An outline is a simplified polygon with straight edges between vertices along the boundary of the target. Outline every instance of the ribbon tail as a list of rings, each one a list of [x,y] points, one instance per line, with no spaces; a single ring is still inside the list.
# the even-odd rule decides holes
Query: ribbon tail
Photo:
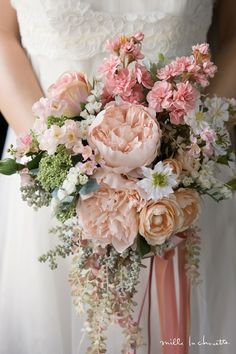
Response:
[[[184,346],[179,346],[179,354],[188,354],[189,348],[189,344],[190,322],[190,283],[187,277],[185,269],[185,257],[186,253],[185,248],[185,242],[184,242],[178,246],[178,259],[179,281],[179,337]]]
[[[160,320],[162,350],[163,354],[177,354],[178,350],[177,346],[168,344],[175,338],[178,338],[178,317],[176,299],[175,283],[174,274],[173,257],[167,257],[167,259],[157,256],[155,258],[155,271],[156,281],[158,300]]]

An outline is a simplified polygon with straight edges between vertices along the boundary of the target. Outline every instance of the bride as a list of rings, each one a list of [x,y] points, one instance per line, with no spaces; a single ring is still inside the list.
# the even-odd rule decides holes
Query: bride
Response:
[[[193,44],[204,42],[212,18],[213,0],[83,0],[4,0],[0,0],[0,108],[11,126],[6,144],[14,143],[15,133],[23,132],[31,127],[34,119],[31,112],[31,105],[44,94],[48,86],[63,72],[69,70],[83,71],[92,75],[104,55],[104,45],[107,39],[113,37],[118,33],[133,33],[140,30],[145,33],[144,52],[151,59],[155,59],[158,52],[163,52],[168,58],[188,54]],[[71,303],[67,275],[69,271],[69,262],[61,264],[58,270],[53,272],[37,261],[37,257],[53,246],[53,240],[47,231],[50,226],[50,212],[46,208],[36,213],[20,200],[18,177],[0,178],[0,214],[1,236],[0,259],[0,354],[85,354],[86,342],[81,342],[81,321],[75,317]],[[192,291],[192,341],[201,343],[190,347],[190,353],[232,354],[236,345],[235,331],[236,321],[235,295],[236,291],[236,258],[234,254],[236,247],[235,228],[235,200],[218,205],[206,200],[201,222],[202,228],[202,284]],[[221,0],[219,5],[224,8],[219,11],[221,48],[219,59],[219,73],[212,86],[211,91],[224,96],[234,96],[236,91],[235,67],[236,41],[236,27],[234,17],[236,6],[234,0]],[[152,354],[159,353],[158,312],[153,303],[152,314]],[[120,354],[120,338],[116,328],[109,335],[109,354]],[[224,347],[208,345],[224,338],[228,343]],[[146,281],[147,273],[143,272],[140,289],[140,299]],[[145,336],[146,319],[144,314],[142,321]],[[147,353],[145,347],[138,353]]]

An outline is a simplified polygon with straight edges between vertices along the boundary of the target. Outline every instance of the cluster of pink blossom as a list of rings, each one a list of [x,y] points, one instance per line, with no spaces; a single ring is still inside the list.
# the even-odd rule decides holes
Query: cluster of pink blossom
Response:
[[[157,76],[158,80],[154,85],[151,91],[147,94],[147,99],[149,106],[159,112],[168,111],[170,115],[170,121],[174,124],[180,124],[184,123],[184,116],[194,108],[200,96],[200,92],[195,86],[198,84],[203,87],[207,86],[209,83],[209,78],[213,77],[216,71],[216,67],[210,60],[208,44],[203,44],[199,45],[192,46],[193,52],[191,56],[178,58],[157,71]]]
[[[189,56],[178,57],[173,61],[157,71],[157,75],[158,79],[163,80],[172,80],[180,76],[180,81],[184,81],[191,80],[198,83],[203,87],[209,85],[209,78],[213,77],[217,69],[213,62],[210,60],[209,51],[209,45],[205,43],[203,44],[192,46],[193,54]]]
[[[138,33],[131,37],[124,37],[126,36],[119,37],[109,43],[108,47],[114,54],[104,60],[99,70],[102,75],[104,82],[104,90],[102,99],[106,103],[113,100],[117,95],[124,101],[132,103],[140,103],[145,101],[145,89],[151,89],[154,83],[152,81],[150,73],[145,66],[136,61],[144,57],[140,50],[141,48],[141,43],[144,37],[142,33]]]
[[[147,95],[147,99],[150,108],[153,108],[157,113],[162,112],[165,110],[169,111],[171,123],[176,124],[180,124],[184,122],[183,119],[185,114],[190,111],[195,107],[197,101],[200,96],[199,91],[192,85],[188,82],[178,82],[175,86],[169,82],[164,80],[162,81],[157,81],[154,85],[152,89]]]

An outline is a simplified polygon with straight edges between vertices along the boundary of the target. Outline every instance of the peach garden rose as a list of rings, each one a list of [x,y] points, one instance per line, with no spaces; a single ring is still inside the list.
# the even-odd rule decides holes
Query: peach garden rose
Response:
[[[83,231],[83,238],[92,240],[99,245],[104,245],[112,244],[117,251],[121,253],[130,246],[132,245],[138,233],[138,218],[137,207],[139,202],[135,197],[138,193],[135,191],[113,189],[105,186],[85,199],[80,198],[77,207],[77,212]]]
[[[142,210],[140,214],[140,218],[139,231],[142,236],[146,239],[147,243],[154,246],[163,244],[170,236],[179,231],[183,224],[183,213],[179,205],[174,198],[172,199],[163,198],[163,199],[156,201],[149,201],[146,205]]]
[[[104,159],[107,167],[111,168],[120,173],[128,172],[136,168],[148,165],[155,159],[159,151],[161,140],[161,132],[159,124],[154,117],[152,111],[140,105],[120,104],[122,105],[112,104],[98,114],[91,126],[89,132],[89,140],[90,144],[96,147]]]
[[[53,98],[61,101],[66,102],[67,105],[63,114],[68,117],[74,117],[78,115],[81,111],[81,103],[85,103],[88,96],[91,90],[91,87],[86,77],[86,75],[80,72],[67,72],[62,74],[59,78],[54,84],[50,86],[48,90],[48,94],[49,98]]]
[[[189,228],[197,219],[200,213],[200,199],[199,195],[195,190],[186,188],[179,188],[175,193],[175,197],[183,212],[184,218],[184,222],[182,226],[180,231],[183,231]]]

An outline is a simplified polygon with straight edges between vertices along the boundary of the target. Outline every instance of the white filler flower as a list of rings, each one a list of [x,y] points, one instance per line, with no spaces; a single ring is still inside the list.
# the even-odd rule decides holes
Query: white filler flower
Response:
[[[155,165],[154,169],[143,167],[142,170],[144,177],[141,181],[138,182],[138,186],[146,192],[147,196],[147,200],[153,199],[154,200],[159,200],[165,197],[169,196],[169,194],[173,193],[173,187],[178,184],[177,180],[177,176],[173,172],[172,167],[168,164],[164,164],[160,161]]]

